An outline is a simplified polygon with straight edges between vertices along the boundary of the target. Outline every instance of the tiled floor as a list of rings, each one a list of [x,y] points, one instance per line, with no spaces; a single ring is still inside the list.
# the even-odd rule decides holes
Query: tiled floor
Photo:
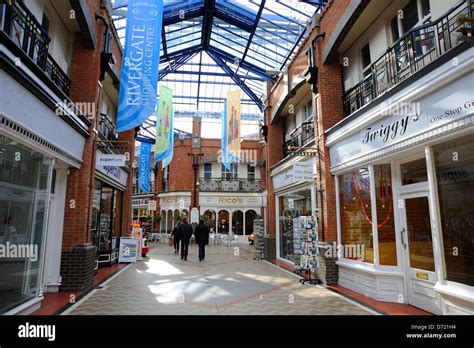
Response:
[[[111,280],[106,282],[64,313],[75,315],[91,315],[95,314],[110,315],[146,315],[209,315],[227,314],[244,315],[248,314],[263,315],[279,314],[284,315],[366,315],[376,313],[364,307],[320,286],[300,285],[298,277],[287,271],[263,261],[253,261],[250,246],[243,245],[238,247],[212,246],[207,248],[206,260],[202,263],[197,260],[197,247],[193,244],[190,248],[190,254],[187,262],[183,261],[166,246],[158,246],[150,251],[149,258],[129,267]]]

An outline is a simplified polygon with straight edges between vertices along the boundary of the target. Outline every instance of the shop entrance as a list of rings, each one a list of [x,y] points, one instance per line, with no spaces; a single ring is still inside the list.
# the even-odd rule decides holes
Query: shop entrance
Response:
[[[406,279],[408,303],[433,313],[441,314],[434,286],[437,280],[433,248],[433,240],[431,224],[430,205],[428,192],[406,194],[401,197],[401,225],[400,238],[402,245],[402,253],[404,260]]]

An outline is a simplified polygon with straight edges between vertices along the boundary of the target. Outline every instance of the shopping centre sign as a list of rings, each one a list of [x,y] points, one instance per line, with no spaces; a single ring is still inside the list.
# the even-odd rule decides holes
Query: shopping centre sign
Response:
[[[273,176],[273,185],[275,190],[297,183],[310,182],[314,182],[314,159],[308,159],[310,160],[295,162],[293,166],[286,170]]]
[[[348,136],[343,137],[341,141],[330,145],[331,164],[333,168],[396,144],[398,150],[406,146],[402,143],[432,130],[473,114],[474,110],[474,99],[472,95],[472,82],[474,78],[474,74],[471,73],[443,89],[437,91],[414,103],[412,108],[401,108],[399,112],[395,112],[381,119]],[[344,129],[340,132],[351,132]]]

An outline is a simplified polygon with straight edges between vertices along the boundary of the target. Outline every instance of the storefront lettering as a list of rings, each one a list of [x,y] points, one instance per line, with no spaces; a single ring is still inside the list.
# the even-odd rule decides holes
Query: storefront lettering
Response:
[[[464,170],[456,170],[458,171],[454,171],[439,173],[437,174],[437,178],[439,182],[448,181],[454,182],[461,181],[464,179],[469,177],[468,173]]]
[[[421,113],[418,114],[405,116],[401,119],[394,122],[386,126],[383,123],[380,127],[380,129],[372,131],[372,127],[367,128],[362,143],[367,144],[370,142],[375,141],[381,138],[385,144],[390,138],[394,140],[399,136],[403,136],[406,132],[411,118],[415,123],[420,119]]]
[[[431,124],[451,118],[456,118],[461,115],[463,110],[467,110],[474,107],[474,100],[470,100],[465,102],[462,106],[457,107],[453,109],[447,110],[442,114],[437,116],[434,116],[429,119],[429,121]]]
[[[112,176],[118,179],[120,179],[121,175],[121,172],[119,168],[112,166],[105,166],[103,167],[108,176]]]
[[[219,198],[219,204],[243,204],[243,199],[241,198]]]

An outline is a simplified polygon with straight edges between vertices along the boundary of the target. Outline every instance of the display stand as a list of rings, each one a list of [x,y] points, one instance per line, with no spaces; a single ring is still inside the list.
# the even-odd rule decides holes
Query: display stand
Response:
[[[255,238],[254,245],[254,255],[253,259],[256,260],[262,260],[264,257],[264,238],[265,234],[264,227],[264,223],[262,219],[255,219],[254,222],[254,234]]]
[[[300,283],[304,284],[308,283],[314,285],[321,284],[321,280],[310,277],[311,275],[319,266],[319,258],[318,260],[319,250],[317,246],[318,240],[318,235],[315,227],[316,225],[314,218],[311,216],[303,216],[293,219],[294,254],[299,256],[295,261],[295,273],[300,274],[304,272],[308,274],[308,279],[300,279]]]

